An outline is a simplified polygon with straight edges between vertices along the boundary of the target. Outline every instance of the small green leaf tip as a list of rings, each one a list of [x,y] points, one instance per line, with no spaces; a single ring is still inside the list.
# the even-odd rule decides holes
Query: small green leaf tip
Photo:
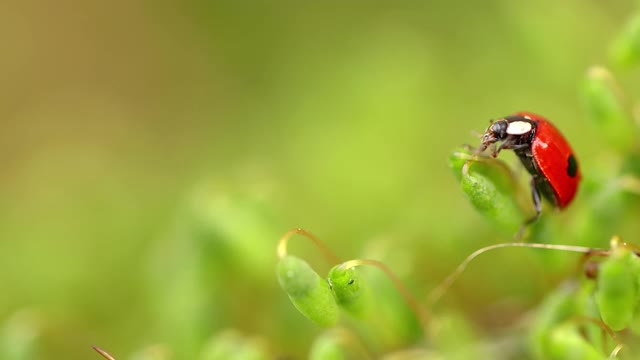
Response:
[[[363,278],[355,267],[346,269],[341,265],[337,265],[330,270],[329,275],[329,281],[337,303],[342,308],[354,316],[361,316],[365,315],[370,303],[370,299],[366,285]]]
[[[281,287],[285,291],[296,308],[305,316],[319,325],[324,326],[330,326],[335,324],[338,319],[338,307],[329,286],[328,282],[317,274],[305,261],[293,256],[286,256],[280,260],[277,266],[277,276]]]
[[[613,42],[610,52],[610,57],[614,64],[623,67],[631,67],[638,64],[640,61],[640,14],[635,14],[628,22],[623,30]]]
[[[463,191],[474,207],[484,216],[501,229],[508,233],[515,233],[528,217],[525,211],[525,192],[516,180],[510,168],[501,160],[478,155],[472,155],[468,150],[460,149],[453,152],[449,159],[450,166],[461,185]]]
[[[559,326],[552,330],[549,339],[549,352],[546,358],[552,360],[578,359],[593,360],[601,360],[605,357],[589,343],[579,332],[573,324]]]
[[[341,333],[337,331],[332,331],[335,329],[330,329],[329,331],[322,334],[315,339],[311,348],[309,356],[309,360],[345,360],[349,359],[348,353],[345,348],[345,340]]]
[[[248,337],[233,329],[230,329],[219,332],[213,336],[205,343],[198,359],[201,360],[266,360],[273,357],[269,355],[266,343],[261,337]],[[157,358],[149,358],[154,360]]]
[[[613,249],[612,254],[600,265],[595,295],[595,299],[603,321],[608,326],[615,331],[619,331],[626,328],[630,323],[634,314],[637,303],[637,298],[638,292],[636,278],[637,267],[635,263],[637,260],[631,250],[622,247]]]
[[[637,129],[634,123],[630,112],[623,100],[621,92],[612,74],[605,67],[593,67],[588,70],[587,75],[582,87],[582,95],[585,108],[589,119],[608,146],[622,153],[625,153],[634,147],[637,139]]]

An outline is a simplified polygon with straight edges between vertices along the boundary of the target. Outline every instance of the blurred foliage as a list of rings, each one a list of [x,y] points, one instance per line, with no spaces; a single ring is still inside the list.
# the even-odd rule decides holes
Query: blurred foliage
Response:
[[[340,258],[372,258],[386,263],[420,302],[469,252],[487,245],[511,240],[519,213],[491,220],[469,202],[446,162],[462,143],[478,144],[472,132],[485,130],[488,120],[523,109],[545,114],[564,132],[577,154],[585,178],[574,204],[561,214],[544,208],[545,215],[530,231],[529,241],[607,248],[614,233],[631,243],[639,243],[637,178],[640,174],[636,111],[631,99],[639,99],[637,2],[523,1],[496,0],[459,3],[442,0],[360,4],[333,1],[314,3],[194,1],[130,2],[12,1],[0,5],[0,38],[4,46],[0,64],[0,164],[0,286],[0,359],[99,359],[90,346],[95,343],[118,359],[217,359],[234,347],[238,360],[282,357],[351,358],[385,356],[390,359],[520,358],[581,348],[585,358],[614,344],[602,344],[598,325],[569,322],[575,314],[597,315],[603,302],[593,303],[594,282],[580,278],[566,295],[558,284],[573,279],[578,255],[509,248],[476,260],[433,310],[428,329],[422,329],[390,280],[375,268],[363,271],[370,294],[381,307],[378,327],[340,315],[341,330],[323,329],[298,313],[277,283],[277,239],[290,228],[301,227],[315,232]],[[309,242],[295,240],[288,249],[324,278],[332,267]],[[587,70],[600,63],[629,95],[622,101]],[[500,154],[515,172],[511,180],[527,184],[527,175],[511,154]],[[633,303],[629,328],[640,328]],[[611,119],[593,118],[604,111]]]

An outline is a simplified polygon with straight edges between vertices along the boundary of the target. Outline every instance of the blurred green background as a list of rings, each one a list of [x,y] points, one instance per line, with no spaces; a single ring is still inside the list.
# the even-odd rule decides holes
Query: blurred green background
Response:
[[[120,359],[151,344],[168,343],[178,358],[184,358],[207,336],[229,327],[250,335],[263,335],[274,353],[303,357],[319,329],[297,313],[275,281],[275,247],[279,236],[294,226],[315,232],[343,259],[364,256],[384,258],[393,269],[413,281],[415,294],[421,298],[473,249],[510,238],[490,226],[468,203],[448,167],[446,157],[457,145],[478,142],[472,131],[483,131],[489,120],[521,109],[541,113],[553,120],[572,143],[586,172],[600,153],[597,133],[586,126],[577,90],[588,66],[605,62],[608,46],[634,8],[633,1],[417,1],[354,3],[326,1],[320,3],[252,1],[56,2],[11,0],[0,5],[0,165],[0,315],[9,343],[13,333],[35,331],[39,358],[91,359],[91,343],[103,346]],[[522,261],[527,252],[518,249],[478,261],[442,301],[460,309],[477,328],[497,329],[539,301],[563,276],[540,278],[545,266]],[[324,275],[328,267],[308,242],[295,240],[289,250],[308,260]],[[226,241],[209,241],[213,232]],[[630,81],[627,85],[632,93],[639,88]]]

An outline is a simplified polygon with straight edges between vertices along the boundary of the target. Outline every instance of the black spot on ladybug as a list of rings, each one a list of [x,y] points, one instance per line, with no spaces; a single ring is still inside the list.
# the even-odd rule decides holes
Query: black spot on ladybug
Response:
[[[567,174],[571,177],[575,177],[577,173],[578,167],[577,161],[576,160],[573,154],[572,154],[568,156]]]

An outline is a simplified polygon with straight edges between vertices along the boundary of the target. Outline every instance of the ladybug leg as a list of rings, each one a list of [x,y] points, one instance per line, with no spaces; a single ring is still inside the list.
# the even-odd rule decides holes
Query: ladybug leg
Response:
[[[482,147],[475,148],[472,146],[468,144],[464,144],[463,143],[462,148],[469,152],[473,155],[482,158],[486,158],[489,156],[485,154],[483,154],[484,149],[485,150],[487,149]]]
[[[511,149],[515,151],[525,149],[529,147],[530,147],[530,145],[525,143],[524,144],[518,143],[518,139],[516,138],[511,137],[503,141],[497,149],[494,147],[492,150],[492,156],[495,158],[501,150],[504,150]]]
[[[490,145],[491,156],[494,158],[496,158],[499,152],[499,149],[497,149],[495,143]]]
[[[462,145],[462,147],[463,149],[474,154],[475,155],[481,153],[484,149],[481,148],[483,147],[476,148],[469,144],[466,143]]]
[[[496,154],[502,150],[505,149],[511,149],[515,151],[525,149],[529,147],[531,145],[527,144],[517,144],[513,142],[506,141],[501,144],[498,148],[496,152]]]
[[[534,204],[535,210],[535,215],[524,222],[515,236],[515,240],[519,241],[523,234],[525,229],[530,225],[536,221],[537,221],[541,214],[542,208],[542,202],[541,198],[540,193],[537,188],[534,177],[532,177],[530,182],[532,199]]]
[[[529,218],[526,222],[526,226],[536,221],[540,216],[542,208],[542,203],[540,193],[537,188],[536,186],[535,179],[533,176],[531,179],[531,184],[532,198],[534,205],[536,213],[535,216],[530,219]]]

